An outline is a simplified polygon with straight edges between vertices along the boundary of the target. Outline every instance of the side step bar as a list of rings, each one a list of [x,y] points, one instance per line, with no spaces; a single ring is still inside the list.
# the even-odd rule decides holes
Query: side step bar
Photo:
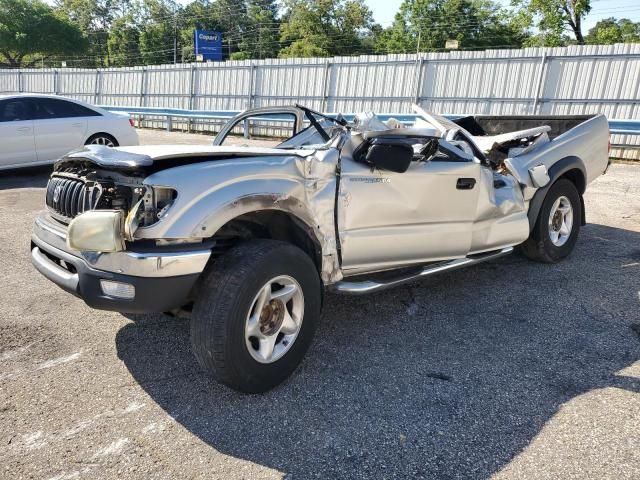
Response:
[[[342,280],[330,286],[331,290],[337,293],[341,293],[355,295],[366,294],[397,286],[424,277],[469,266],[486,261],[492,260],[511,253],[514,247],[508,247],[499,250],[488,252],[446,262],[427,266],[417,272],[395,278],[386,282],[373,280],[356,281]]]

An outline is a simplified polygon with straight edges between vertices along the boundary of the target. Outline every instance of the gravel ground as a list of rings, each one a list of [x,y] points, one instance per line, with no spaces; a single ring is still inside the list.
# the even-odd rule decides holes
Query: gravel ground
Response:
[[[200,370],[190,352],[188,321],[160,315],[132,316],[92,310],[45,279],[30,266],[28,250],[32,219],[42,206],[47,170],[0,175],[0,305],[0,478],[135,478],[296,479],[319,478],[640,478],[640,166],[614,165],[608,174],[591,185],[586,196],[588,226],[583,228],[574,255],[559,265],[536,265],[515,255],[368,297],[328,296],[322,325],[302,367],[284,384],[265,395],[245,396],[214,383]],[[143,132],[142,141],[147,143],[165,132]]]

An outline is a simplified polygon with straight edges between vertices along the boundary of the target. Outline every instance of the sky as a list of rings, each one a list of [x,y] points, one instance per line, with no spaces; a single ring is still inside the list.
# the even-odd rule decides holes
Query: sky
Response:
[[[583,31],[585,33],[596,24],[598,20],[609,17],[624,18],[628,18],[636,22],[640,21],[640,0],[591,0],[592,12],[588,15],[584,24]],[[403,0],[364,0],[372,11],[376,22],[386,27],[393,22],[394,16]],[[497,0],[497,2],[507,7],[511,4],[511,0]]]

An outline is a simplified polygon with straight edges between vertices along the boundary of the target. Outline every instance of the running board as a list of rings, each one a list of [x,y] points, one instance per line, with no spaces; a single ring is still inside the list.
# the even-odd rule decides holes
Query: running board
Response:
[[[486,261],[492,260],[511,253],[514,247],[508,247],[499,250],[488,252],[446,262],[427,266],[418,272],[409,274],[395,278],[386,282],[372,280],[354,281],[342,280],[330,286],[331,290],[337,293],[341,293],[355,295],[366,294],[397,286],[424,277],[469,266]]]

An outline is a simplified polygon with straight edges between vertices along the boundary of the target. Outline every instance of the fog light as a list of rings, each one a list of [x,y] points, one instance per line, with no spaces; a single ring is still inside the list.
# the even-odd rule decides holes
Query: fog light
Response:
[[[100,280],[101,288],[104,294],[113,297],[121,298],[126,299],[133,299],[135,296],[135,286],[127,283],[125,283],[107,280]]]

